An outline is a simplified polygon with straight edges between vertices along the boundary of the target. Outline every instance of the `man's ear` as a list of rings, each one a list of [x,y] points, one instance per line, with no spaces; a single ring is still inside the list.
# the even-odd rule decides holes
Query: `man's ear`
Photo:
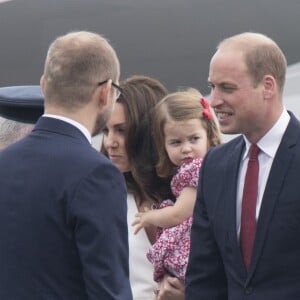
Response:
[[[45,82],[44,75],[42,75],[40,79],[40,84],[43,95],[45,95]]]
[[[98,104],[102,106],[102,107],[107,105],[107,104],[110,100],[111,95],[112,81],[113,80],[107,80],[109,81],[105,84],[99,87],[96,91],[96,95],[95,95],[97,98]]]
[[[278,87],[277,88],[277,83],[274,77],[270,75],[265,75],[263,79],[263,93],[264,99],[269,99],[273,97]]]

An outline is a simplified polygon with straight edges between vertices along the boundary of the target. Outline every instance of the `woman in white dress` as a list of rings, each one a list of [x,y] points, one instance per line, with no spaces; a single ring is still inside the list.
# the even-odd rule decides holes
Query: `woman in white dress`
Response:
[[[171,299],[184,299],[183,290],[183,286],[179,283],[172,284],[172,279],[165,278],[164,287],[165,293],[161,292],[157,299],[158,289],[157,285],[153,279],[153,267],[146,257],[146,253],[155,240],[156,228],[150,227],[140,231],[136,236],[134,233],[134,229],[131,225],[137,212],[156,206],[163,200],[172,197],[169,185],[169,179],[163,180],[156,175],[155,168],[156,158],[154,146],[151,136],[151,123],[152,111],[157,102],[167,94],[166,88],[157,80],[146,76],[133,76],[122,82],[121,83],[122,92],[116,103],[113,113],[108,122],[106,127],[103,132],[103,142],[102,151],[106,154],[125,176],[128,190],[128,222],[129,244],[129,261],[130,279],[134,300]]]

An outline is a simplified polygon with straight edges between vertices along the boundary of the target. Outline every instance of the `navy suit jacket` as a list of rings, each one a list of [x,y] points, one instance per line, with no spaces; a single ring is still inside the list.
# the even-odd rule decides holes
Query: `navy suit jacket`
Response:
[[[0,300],[106,300],[111,299],[126,300],[132,299],[129,281],[128,258],[128,246],[126,192],[126,186],[122,175],[108,159],[93,149],[84,135],[75,127],[63,121],[51,118],[41,117],[30,135],[0,153]]]
[[[264,193],[258,221],[251,265],[248,274],[244,266],[237,235],[236,218],[236,197],[238,173],[242,154],[245,146],[242,135],[227,143],[210,150],[205,158],[201,168],[200,179],[192,229],[191,247],[190,258],[186,276],[186,300],[193,300],[203,299],[212,300],[300,300],[300,168],[300,123],[291,113],[291,118],[278,149],[272,165]]]

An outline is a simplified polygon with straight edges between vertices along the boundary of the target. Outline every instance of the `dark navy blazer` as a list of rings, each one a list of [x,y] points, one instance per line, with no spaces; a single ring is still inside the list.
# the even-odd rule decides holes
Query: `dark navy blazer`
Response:
[[[109,160],[92,148],[85,136],[75,126],[53,118],[41,117],[30,135],[0,153],[0,300],[90,300],[111,299],[126,300],[132,299],[129,282],[126,192],[123,176]]]
[[[203,299],[212,300],[300,300],[300,172],[300,124],[293,114],[278,149],[274,159],[264,193],[258,221],[252,260],[248,274],[244,266],[237,236],[236,217],[236,202],[237,180],[241,156],[245,147],[243,138],[240,136],[225,144],[217,147],[208,152],[201,167],[200,181],[194,215],[194,222],[192,230],[190,261],[187,272],[186,285],[186,300],[193,300]]]

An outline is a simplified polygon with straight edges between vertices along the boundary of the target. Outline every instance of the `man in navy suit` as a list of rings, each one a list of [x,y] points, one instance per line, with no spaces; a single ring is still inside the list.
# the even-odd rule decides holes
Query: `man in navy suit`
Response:
[[[15,86],[1,87],[0,90],[0,151],[9,145],[17,141],[31,132],[39,117],[43,114],[44,108],[44,98],[39,85],[29,85],[27,86]]]
[[[123,300],[132,299],[128,270],[128,239],[126,219],[126,189],[123,177],[110,161],[91,147],[91,137],[102,129],[110,115],[119,93],[118,82],[120,71],[119,63],[116,53],[108,42],[98,34],[87,32],[74,32],[58,38],[50,45],[46,59],[44,73],[41,79],[41,85],[45,99],[45,113],[38,121],[31,134],[0,152],[0,266],[0,299],[25,300],[85,300],[114,299]]]
[[[211,104],[218,118],[222,132],[230,134],[242,134],[231,141],[212,149],[207,153],[201,168],[200,179],[192,229],[190,260],[186,277],[186,300],[204,299],[209,300],[300,300],[300,186],[299,182],[300,166],[300,125],[295,116],[284,108],[282,97],[286,70],[286,60],[283,53],[275,42],[264,35],[256,33],[244,33],[228,38],[221,42],[211,60],[208,80],[211,87]],[[259,149],[258,158],[252,158],[257,166],[258,187],[251,207],[245,204],[255,189],[254,185],[243,197],[245,177],[248,172],[249,150],[251,144],[256,144]],[[243,229],[249,231],[247,235],[242,235]],[[254,217],[254,223],[250,222],[250,215]],[[254,224],[253,229],[250,234],[250,224]],[[248,176],[253,180],[256,175]]]

